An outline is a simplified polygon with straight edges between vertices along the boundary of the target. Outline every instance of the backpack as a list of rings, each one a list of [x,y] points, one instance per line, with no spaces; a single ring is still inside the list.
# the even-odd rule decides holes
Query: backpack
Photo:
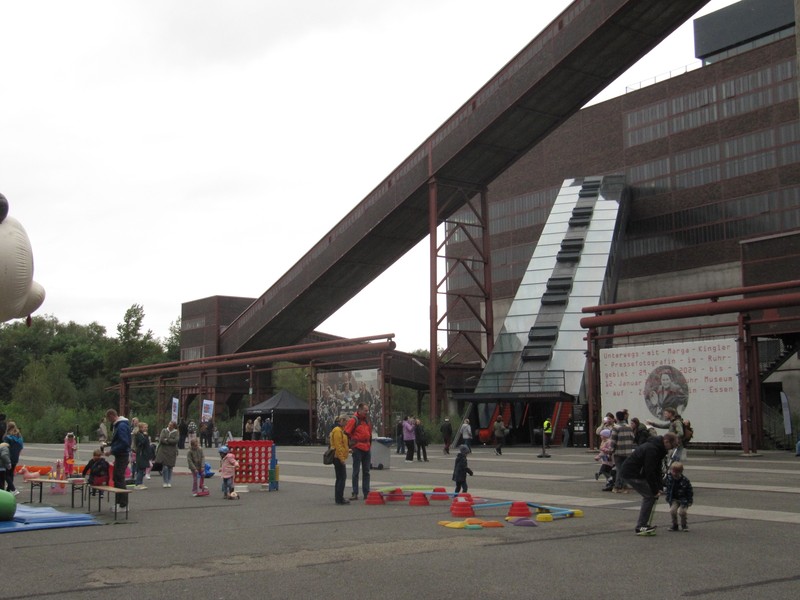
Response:
[[[694,432],[690,420],[681,418],[684,433],[682,442],[685,447],[690,441],[693,437]]]

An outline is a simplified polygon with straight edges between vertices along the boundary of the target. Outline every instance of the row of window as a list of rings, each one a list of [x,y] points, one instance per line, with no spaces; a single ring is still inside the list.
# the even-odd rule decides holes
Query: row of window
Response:
[[[662,252],[673,251],[687,246],[775,233],[800,228],[800,186],[705,205],[656,217],[630,222],[624,246],[624,257],[629,258]]]
[[[792,58],[779,64],[690,92],[682,96],[666,100],[625,114],[625,147],[631,147],[715,122],[719,120],[736,116],[798,97],[794,79],[797,66],[796,58]]]
[[[673,187],[677,189],[694,187],[797,162],[800,155],[800,126],[797,121],[691,150],[630,167],[626,172],[629,184],[641,187],[654,187],[666,189]]]

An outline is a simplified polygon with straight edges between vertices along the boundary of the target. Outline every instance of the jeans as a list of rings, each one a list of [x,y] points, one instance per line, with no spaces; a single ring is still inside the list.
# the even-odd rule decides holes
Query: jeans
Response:
[[[423,457],[425,462],[429,461],[428,460],[427,455],[427,451],[426,446],[421,444],[417,444],[416,449],[417,459],[418,461],[422,460]],[[422,455],[422,459],[421,457],[420,455]]]
[[[162,470],[162,478],[164,484],[171,484],[172,474],[174,468],[163,463]]]
[[[637,528],[649,526],[651,524],[658,495],[653,493],[647,480],[641,479],[629,479],[625,481],[638,493],[642,496],[642,501],[637,524]]]
[[[223,495],[226,499],[233,490],[234,490],[233,477],[222,478],[222,488]]]
[[[346,471],[346,463],[334,457],[335,483],[335,502],[338,504],[344,504],[344,491],[346,484],[346,480],[347,476]]]
[[[146,469],[142,468],[137,468],[135,472],[135,484],[137,485],[141,485],[143,484],[143,480],[146,473]]]
[[[362,490],[364,498],[368,495],[370,487],[370,451],[353,448],[352,452],[353,460],[352,491],[353,496],[358,496],[358,483],[359,471],[363,469],[362,484]]]
[[[466,480],[462,482],[456,482],[455,494],[463,493],[467,493],[468,489],[468,485],[466,481]]]

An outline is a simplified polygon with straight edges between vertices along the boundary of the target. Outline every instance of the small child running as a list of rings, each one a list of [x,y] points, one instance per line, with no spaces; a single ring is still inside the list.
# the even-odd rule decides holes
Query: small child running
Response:
[[[474,475],[473,471],[468,467],[467,454],[471,451],[467,445],[461,445],[457,457],[456,455],[454,470],[452,480],[456,482],[455,495],[461,492],[466,493],[468,490],[467,475]]]
[[[682,531],[689,532],[687,518],[688,509],[693,503],[693,488],[688,478],[683,473],[684,468],[682,463],[678,462],[673,462],[666,477],[665,488],[665,495],[667,503],[670,505],[670,512],[672,523],[670,531],[679,531],[678,520],[680,516],[680,523]]]

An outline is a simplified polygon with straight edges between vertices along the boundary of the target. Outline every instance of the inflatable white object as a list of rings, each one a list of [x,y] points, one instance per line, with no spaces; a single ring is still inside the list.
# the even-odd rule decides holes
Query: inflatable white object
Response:
[[[0,193],[0,323],[16,318],[25,318],[41,306],[45,297],[45,291],[41,285],[33,281],[33,259],[30,241],[22,225],[15,219],[8,217],[8,200]]]

